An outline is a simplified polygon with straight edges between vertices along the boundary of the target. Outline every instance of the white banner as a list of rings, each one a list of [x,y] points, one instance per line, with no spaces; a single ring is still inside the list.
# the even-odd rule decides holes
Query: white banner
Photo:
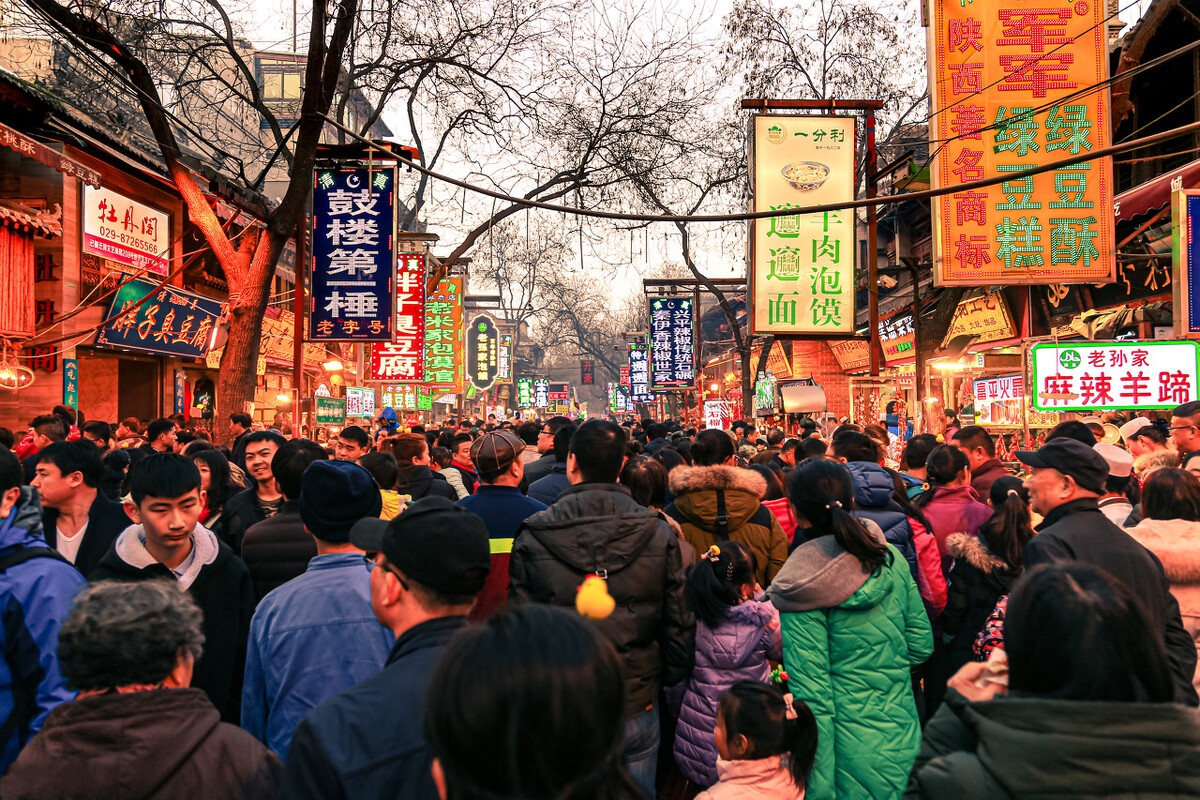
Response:
[[[84,252],[136,270],[145,269],[151,274],[166,275],[169,270],[171,225],[169,214],[138,202],[107,188],[97,189],[89,185],[83,185],[83,237],[82,248]]]

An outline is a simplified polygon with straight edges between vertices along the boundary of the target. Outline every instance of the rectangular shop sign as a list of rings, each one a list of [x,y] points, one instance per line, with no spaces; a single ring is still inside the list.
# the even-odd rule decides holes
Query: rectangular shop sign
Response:
[[[494,384],[499,370],[499,333],[493,318],[482,314],[475,317],[468,328],[466,345],[467,355],[466,369],[470,381],[478,390],[487,390]]]
[[[551,382],[548,387],[547,394],[547,398],[552,402],[566,402],[570,400],[570,387],[568,382]]]
[[[1113,409],[1168,409],[1197,399],[1198,360],[1200,344],[1194,341],[1154,341],[1150,342],[1098,342],[1040,343],[1032,345],[1031,358],[1033,387],[1031,405],[1038,411],[1095,411]]]
[[[313,173],[312,254],[309,339],[313,341],[356,341],[389,342],[393,337],[396,266],[395,235],[397,205],[395,199],[396,171],[394,167],[372,168],[344,168],[318,167]]]
[[[980,296],[959,302],[947,333],[942,342],[941,347],[946,348],[952,340],[960,336],[974,337],[977,343],[985,343],[1015,337],[1016,331],[1003,291],[993,291]]]
[[[360,417],[375,418],[375,389],[366,387],[346,387],[346,417],[362,418]]]
[[[594,372],[595,364],[594,360],[585,359],[580,361],[580,367],[581,385],[594,385],[595,381],[595,377]]]
[[[525,409],[534,407],[534,387],[532,378],[524,377],[516,379],[516,395],[518,408]]]
[[[534,405],[537,408],[547,408],[550,403],[549,394],[550,382],[546,379],[539,378],[533,381]]]
[[[346,399],[323,396],[314,397],[315,405],[316,421],[317,425],[341,425],[345,423],[346,417]]]
[[[648,403],[654,401],[654,396],[649,387],[649,345],[644,341],[628,342],[627,347],[629,367],[630,397],[634,403]]]
[[[704,404],[705,427],[727,430],[732,422],[731,402],[724,400],[706,400]]]
[[[839,365],[845,373],[849,373],[868,370],[870,362],[870,349],[871,343],[861,338],[830,342],[830,348]]]
[[[1200,222],[1200,191],[1176,191],[1172,198],[1172,262],[1177,266],[1173,290],[1175,332],[1177,336],[1192,338],[1200,337],[1200,233],[1196,230]]]
[[[465,366],[463,342],[463,277],[448,277],[442,279],[426,302],[425,351],[425,381],[427,385],[441,391],[458,393],[462,391]]]
[[[424,380],[424,357],[426,314],[426,276],[425,255],[405,253],[398,256],[396,275],[395,324],[392,340],[393,356],[399,358],[399,362],[392,362],[402,375],[391,379],[420,382]]]
[[[512,361],[514,338],[511,334],[501,334],[500,339],[499,348],[497,381],[504,383],[511,383],[512,379]]]
[[[695,346],[696,316],[694,312],[694,301],[692,297],[668,297],[649,299],[650,337],[650,388],[654,390],[666,390],[693,386],[695,380],[695,367],[696,357]]]
[[[751,330],[758,334],[853,334],[855,323],[855,215],[852,209],[758,219],[753,222],[753,255],[750,273],[752,296]],[[755,117],[755,131],[751,165],[755,212],[771,211],[853,201],[855,194],[855,153],[856,119],[851,117],[759,115]]]
[[[901,313],[882,320],[879,324],[879,334],[883,349],[885,364],[894,365],[914,362],[916,357],[915,348],[915,330],[914,319],[911,313]]]
[[[182,414],[185,412],[186,378],[184,370],[175,368],[173,378],[173,413]]]
[[[83,221],[82,251],[114,263],[130,271],[145,270],[153,275],[165,276],[169,271],[171,232],[171,216],[165,212],[139,202],[109,189],[83,185]]]
[[[168,286],[158,288],[151,282],[135,280],[123,284],[115,294],[105,317],[111,321],[96,334],[95,344],[101,347],[125,349],[191,358],[204,358],[208,351],[210,336],[221,314],[220,301]]]
[[[1112,158],[1084,160],[1110,144],[1107,5],[1098,1],[1034,5],[1015,0],[979,4],[954,0],[933,0],[928,35],[931,105],[936,111],[928,132],[935,157],[931,178],[935,188],[956,186],[1078,156],[1080,161],[1035,176],[1016,178],[985,188],[967,187],[933,200],[934,279],[937,285],[995,285],[1112,282],[1115,272]]]
[[[69,407],[77,409],[79,404],[78,390],[79,384],[79,367],[78,360],[73,358],[63,358],[63,404]]]

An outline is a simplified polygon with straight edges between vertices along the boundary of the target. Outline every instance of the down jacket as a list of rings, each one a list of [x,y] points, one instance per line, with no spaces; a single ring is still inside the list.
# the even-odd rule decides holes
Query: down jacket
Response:
[[[964,533],[977,537],[983,524],[991,518],[994,510],[979,501],[979,497],[971,486],[964,485],[952,487],[935,487],[931,500],[920,509],[930,523],[931,531],[937,541],[942,557],[943,574],[948,577],[952,560],[946,546],[948,537],[956,533]]]
[[[760,586],[767,587],[788,557],[788,540],[778,520],[760,501],[766,490],[765,479],[751,470],[728,466],[705,466],[701,467],[679,467],[671,471],[669,484],[675,499],[665,508],[665,513],[680,524],[686,540],[702,555],[716,542],[728,540],[745,544],[754,554],[757,564],[756,578]],[[726,535],[718,531],[718,509],[723,499],[726,513]]]
[[[1158,557],[1170,586],[1170,591],[1178,603],[1183,626],[1195,643],[1200,654],[1200,522],[1175,519],[1169,520],[1145,519],[1134,527],[1127,529],[1127,533]],[[1193,684],[1200,693],[1200,680],[1193,678]],[[1200,667],[1196,674],[1200,677]]]
[[[932,654],[932,632],[918,590],[897,550],[889,545],[889,560],[877,573],[866,575],[860,562],[841,547],[833,536],[820,536],[798,547],[766,594],[781,613],[784,661],[792,694],[806,702],[816,717],[819,731],[818,750],[807,788],[807,800],[887,800],[901,796],[922,740],[912,687],[910,668],[924,662]]]
[[[850,462],[845,465],[851,473],[854,485],[854,498],[857,507],[853,514],[856,518],[874,521],[882,531],[887,542],[897,548],[908,565],[911,575],[915,581],[918,574],[917,555],[912,528],[908,518],[901,507],[893,498],[895,487],[891,474],[881,466],[868,462]]]
[[[1001,596],[1008,594],[1017,576],[1009,565],[990,551],[984,535],[976,536],[958,533],[947,538],[947,552],[954,560],[950,575],[948,603],[940,622],[941,630],[949,637],[953,637],[948,652],[948,674],[952,675],[959,668],[973,659],[972,645]]]
[[[713,734],[720,696],[736,683],[743,680],[767,682],[770,672],[769,660],[781,660],[781,644],[778,612],[771,603],[752,600],[729,608],[725,621],[714,629],[697,620],[695,665],[684,696],[675,735],[674,752],[679,768],[688,779],[702,786],[710,786],[718,780],[717,762],[718,756]]]

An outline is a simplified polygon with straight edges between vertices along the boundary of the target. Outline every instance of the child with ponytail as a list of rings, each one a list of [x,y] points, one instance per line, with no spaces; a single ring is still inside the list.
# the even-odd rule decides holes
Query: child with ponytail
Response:
[[[806,704],[780,692],[775,686],[752,681],[740,681],[721,696],[714,738],[720,757],[717,768],[721,780],[710,789],[698,795],[697,800],[804,800],[809,773],[816,755],[818,731],[815,718]]]
[[[760,601],[762,594],[755,581],[756,560],[749,548],[738,542],[727,541],[711,546],[689,571],[684,596],[697,621],[695,663],[684,695],[674,742],[675,758],[681,772],[690,782],[702,788],[717,783],[718,750],[712,736],[718,713],[718,705],[723,692],[741,680],[768,682],[771,668],[767,660],[781,660],[781,641],[778,611],[769,603]]]

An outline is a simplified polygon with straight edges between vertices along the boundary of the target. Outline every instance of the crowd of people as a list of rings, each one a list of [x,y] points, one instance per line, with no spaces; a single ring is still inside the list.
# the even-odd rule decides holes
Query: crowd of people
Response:
[[[1200,403],[1186,403],[1164,420],[1138,416],[1121,424],[1117,441],[1081,421],[1064,422],[1006,464],[984,427],[957,424],[942,437],[885,425],[803,421],[793,435],[737,421],[730,430],[689,428],[674,421],[454,420],[426,431],[383,416],[373,430],[348,425],[323,444],[231,414],[226,446],[183,417],[101,423],[63,406],[34,419],[21,439],[0,428],[0,599],[5,609],[0,685],[0,798],[360,798],[682,800],[897,798],[1192,797],[1200,795]]]

